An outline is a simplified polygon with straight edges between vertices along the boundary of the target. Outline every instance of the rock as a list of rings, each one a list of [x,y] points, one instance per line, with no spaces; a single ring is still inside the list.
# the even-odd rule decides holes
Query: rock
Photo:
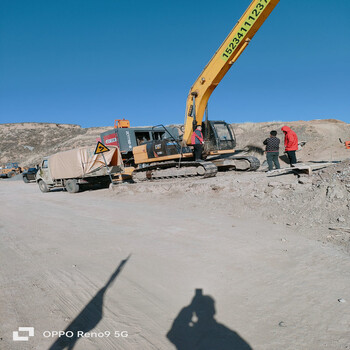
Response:
[[[215,185],[211,185],[211,189],[214,191],[219,191],[224,189],[224,187],[222,186]]]
[[[271,193],[272,196],[276,198],[278,198],[283,195],[283,191],[282,190],[278,188],[274,188]]]
[[[277,187],[281,185],[281,183],[280,182],[272,181],[273,182],[269,182],[268,185],[270,187]]]
[[[281,322],[280,321],[278,325],[280,326],[278,327],[287,327],[286,323],[282,321]]]
[[[299,184],[312,184],[312,179],[311,177],[303,176],[299,178],[298,181]]]
[[[285,184],[283,187],[288,190],[295,190],[296,188],[296,184],[292,183],[293,184]]]
[[[343,223],[346,221],[344,217],[342,216],[340,217],[338,217],[337,220],[338,222]]]
[[[339,199],[344,199],[344,194],[340,186],[328,186],[327,188],[326,195],[328,199],[332,201],[332,200],[336,199],[341,200]]]
[[[345,299],[341,298],[340,299],[339,297],[338,302],[344,303],[347,301]]]

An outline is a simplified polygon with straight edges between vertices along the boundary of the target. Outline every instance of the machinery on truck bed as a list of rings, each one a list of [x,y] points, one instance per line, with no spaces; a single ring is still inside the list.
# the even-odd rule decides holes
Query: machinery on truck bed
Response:
[[[206,177],[215,176],[217,172],[217,167],[208,162],[197,162],[193,161],[193,154],[190,147],[184,147],[180,144],[179,127],[161,125],[150,127],[130,127],[129,120],[115,120],[114,129],[105,132],[100,135],[101,141],[108,147],[111,145],[116,146],[120,149],[125,167],[124,172],[128,174],[138,172],[145,173],[148,178],[150,174],[147,167],[155,166],[154,167],[168,170],[178,164],[179,160],[179,153],[182,159],[187,160],[181,164],[177,171],[176,176],[185,176],[200,175]],[[164,170],[161,177],[172,177],[172,174],[167,174]],[[140,145],[146,147],[141,147],[141,152],[135,152]],[[152,162],[152,165],[147,165],[147,162]],[[161,161],[167,158],[167,162]]]
[[[187,98],[183,136],[179,137],[162,125],[147,129],[148,133],[164,131],[160,139],[149,137],[146,141],[139,145],[135,136],[131,138],[132,154],[128,159],[135,168],[134,173],[145,174],[147,179],[156,178],[199,175],[203,177],[210,177],[216,175],[218,168],[251,171],[257,170],[261,164],[256,157],[235,154],[236,141],[233,130],[225,121],[212,121],[208,120],[207,106],[209,98],[216,87],[247,46],[253,37],[280,0],[253,0],[243,15],[204,69],[191,88]],[[204,160],[195,162],[191,149],[191,136],[197,125],[201,125],[204,137]],[[117,136],[116,140],[120,139],[129,132],[123,128],[115,127]],[[101,135],[102,142],[107,142],[106,133]],[[139,128],[138,132],[141,132],[143,128]],[[205,113],[206,117],[203,123]]]
[[[36,174],[36,181],[39,187],[42,192],[48,192],[53,188],[65,188],[68,192],[73,193],[79,192],[82,186],[90,186],[95,184],[104,185],[110,184],[110,174],[119,174],[124,168],[120,153],[118,147],[109,147],[109,151],[102,154],[95,154],[93,148],[85,147],[57,153],[49,157],[45,157],[42,161]],[[109,165],[107,169],[105,164]]]
[[[165,128],[163,126],[147,127],[130,127],[130,121],[123,119],[116,119],[114,125],[114,129],[105,132],[100,135],[101,140],[104,145],[108,147],[111,146],[115,146],[119,148],[122,155],[123,162],[126,167],[136,167],[133,151],[135,147],[148,142],[166,140],[179,138],[179,128],[169,126]]]

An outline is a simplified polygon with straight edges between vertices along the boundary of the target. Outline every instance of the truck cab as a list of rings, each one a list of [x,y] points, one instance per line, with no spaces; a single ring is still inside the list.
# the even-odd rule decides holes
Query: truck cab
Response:
[[[39,184],[40,181],[44,181],[48,186],[53,185],[54,182],[52,178],[51,177],[48,162],[48,157],[44,157],[39,165],[39,168],[36,174],[36,182]]]

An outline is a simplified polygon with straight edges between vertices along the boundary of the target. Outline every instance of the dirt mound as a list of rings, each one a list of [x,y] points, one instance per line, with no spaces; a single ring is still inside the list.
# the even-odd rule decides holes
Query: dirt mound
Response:
[[[249,145],[263,148],[263,140],[268,137],[271,130],[276,130],[281,141],[281,151],[284,151],[283,146],[284,136],[281,127],[285,125],[289,126],[297,133],[299,141],[307,142],[297,154],[298,160],[307,161],[313,160],[315,161],[326,160],[330,161],[335,160],[343,160],[350,156],[350,150],[345,149],[344,144],[339,141],[339,137],[343,142],[350,139],[350,125],[341,121],[332,119],[325,119],[323,120],[284,122],[250,123],[236,124],[231,124],[234,130],[237,138],[237,148],[243,148]],[[265,157],[257,153],[254,155],[261,159]]]

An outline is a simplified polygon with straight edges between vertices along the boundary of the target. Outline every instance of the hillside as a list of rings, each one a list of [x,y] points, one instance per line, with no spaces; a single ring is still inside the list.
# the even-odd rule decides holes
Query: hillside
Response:
[[[237,147],[241,148],[247,145],[253,145],[263,147],[262,142],[269,134],[270,130],[278,130],[278,136],[283,143],[284,136],[281,130],[282,126],[286,125],[290,127],[297,133],[299,141],[306,141],[305,146],[297,153],[298,159],[303,161],[338,160],[342,160],[350,157],[350,150],[345,149],[344,144],[340,143],[339,138],[343,141],[350,140],[350,124],[338,120],[330,119],[325,119],[321,120],[284,122],[247,123],[239,124],[232,124],[237,138]]]
[[[99,134],[113,127],[105,127],[83,128],[79,125],[69,124],[29,123],[19,123],[15,124],[0,124],[0,164],[10,161],[18,161],[22,167],[34,165],[43,157],[61,151],[83,146],[94,146]],[[279,136],[283,141],[283,135],[280,130],[283,125],[287,125],[297,132],[300,141],[306,141],[306,144],[298,154],[298,158],[304,161],[313,160],[341,160],[350,157],[350,150],[346,150],[339,141],[339,137],[344,141],[350,139],[350,125],[339,120],[325,119],[327,120],[299,121],[286,123],[282,122],[248,123],[232,124],[237,138],[237,148],[243,148],[247,146],[263,147],[262,142],[269,135],[269,131],[274,129],[278,131]],[[263,161],[264,155],[256,154]]]
[[[11,161],[17,161],[22,166],[31,166],[37,164],[43,156],[51,155],[57,152],[84,146],[92,146],[96,144],[96,138],[103,132],[111,128],[110,127],[83,128],[78,125],[70,124],[31,123],[30,123],[18,123],[14,124],[4,124],[0,125],[0,164]]]

